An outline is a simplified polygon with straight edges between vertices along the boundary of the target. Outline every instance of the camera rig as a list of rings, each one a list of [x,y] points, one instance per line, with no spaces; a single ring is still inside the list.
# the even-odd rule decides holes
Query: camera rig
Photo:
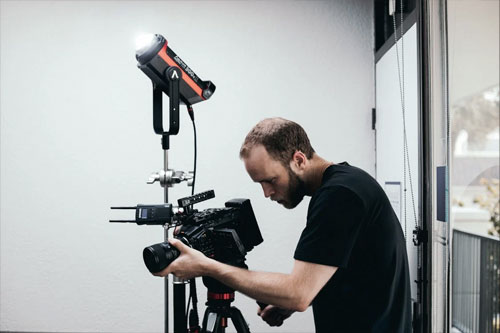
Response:
[[[131,207],[110,207],[114,209],[135,209],[135,220],[110,220],[110,222],[129,223],[135,223],[139,225],[166,225],[180,227],[175,237],[187,245],[202,252],[206,256],[230,265],[245,268],[246,254],[263,241],[251,204],[249,199],[233,199],[226,202],[224,208],[211,208],[200,211],[193,208],[194,204],[216,197],[214,191],[210,190],[192,196],[179,199],[177,208],[171,204],[149,205],[138,205]],[[204,316],[202,332],[216,332],[220,329],[227,326],[227,319],[231,318],[238,332],[245,333],[250,331],[240,311],[235,307],[229,305],[235,298],[234,290],[209,277],[203,277],[203,282],[207,288],[207,309]],[[143,258],[146,266],[151,273],[157,273],[163,270],[179,256],[180,252],[167,241],[146,247],[143,251]],[[199,332],[197,309],[191,311],[189,320],[190,332]],[[193,305],[197,296],[192,283]]]
[[[110,207],[114,209],[135,209],[135,220],[110,220],[110,222],[129,223],[135,223],[139,225],[168,225],[180,227],[175,237],[181,240],[187,245],[200,251],[209,257],[234,266],[244,267],[245,255],[263,241],[250,201],[246,199],[234,199],[226,202],[224,208],[211,208],[199,211],[191,207],[195,204],[215,197],[213,190],[177,200],[180,206],[174,207],[170,204],[152,205],[138,205],[134,207]],[[144,261],[150,272],[155,273],[160,272],[179,256],[179,251],[167,242],[162,242],[145,248],[143,252]]]

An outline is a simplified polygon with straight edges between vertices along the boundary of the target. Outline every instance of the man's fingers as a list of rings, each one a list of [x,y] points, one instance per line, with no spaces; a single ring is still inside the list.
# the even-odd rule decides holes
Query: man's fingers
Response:
[[[260,315],[262,317],[266,317],[271,311],[271,315],[274,307],[275,306],[269,305],[268,305],[263,309],[261,310]]]
[[[258,314],[268,325],[273,326],[281,326],[286,318],[288,318],[291,314],[289,310],[282,309],[278,307],[272,305],[268,305],[263,309],[259,306],[258,313]]]
[[[271,326],[278,326],[278,327],[282,325],[283,323],[283,319],[281,318],[277,318],[277,320],[276,318]]]
[[[184,252],[185,251],[187,247],[183,242],[179,240],[174,238],[170,238],[168,241],[171,245],[178,249],[180,252]]]
[[[278,316],[279,317],[274,317],[274,316],[270,318],[266,318],[266,323],[271,326],[281,326],[283,323],[283,319]]]
[[[282,325],[285,318],[283,316],[279,311],[279,308],[276,307],[272,305],[268,305],[263,309],[259,307],[258,314],[268,325],[273,326],[280,326]]]
[[[176,226],[178,227],[175,227],[173,234],[176,235],[180,232],[181,226]]]
[[[151,273],[155,276],[164,277],[171,273],[171,265],[169,265],[168,267],[159,272],[153,273]]]

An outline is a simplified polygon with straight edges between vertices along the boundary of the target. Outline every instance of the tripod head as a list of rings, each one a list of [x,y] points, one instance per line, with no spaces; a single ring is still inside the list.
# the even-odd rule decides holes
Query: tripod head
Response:
[[[221,309],[230,307],[235,298],[235,290],[227,286],[212,278],[208,277],[202,277],[203,283],[207,288],[207,300],[206,305],[212,307],[219,308]]]
[[[231,305],[235,298],[235,290],[212,278],[208,277],[203,277],[203,284],[208,288],[207,297],[207,307],[204,315],[202,332],[225,332],[225,329],[228,325],[228,319],[231,319],[238,333],[245,333],[250,332],[248,325],[239,309]],[[242,264],[241,268],[247,268],[246,264]]]

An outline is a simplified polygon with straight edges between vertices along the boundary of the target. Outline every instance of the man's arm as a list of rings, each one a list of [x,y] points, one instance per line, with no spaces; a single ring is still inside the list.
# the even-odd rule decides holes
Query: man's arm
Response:
[[[295,260],[294,266],[291,274],[249,271],[249,270],[238,268],[215,261],[210,261],[207,270],[208,275],[237,290],[263,303],[276,305],[282,308],[298,311],[305,311],[322,288],[335,272],[337,268],[335,267],[316,264]]]
[[[287,309],[298,311],[305,311],[315,297],[336,271],[338,267],[317,264],[296,260],[292,272],[289,274],[252,271],[228,265],[206,257],[202,253],[187,246],[175,238],[168,241],[181,252],[180,256],[175,260],[163,271],[154,275],[163,276],[172,273],[181,278],[190,278],[196,276],[209,276],[216,279],[226,285],[247,295],[252,298],[264,303],[271,304]]]

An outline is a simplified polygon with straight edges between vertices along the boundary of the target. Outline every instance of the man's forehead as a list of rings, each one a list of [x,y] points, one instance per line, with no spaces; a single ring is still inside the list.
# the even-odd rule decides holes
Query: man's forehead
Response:
[[[258,167],[261,168],[280,163],[275,159],[268,153],[266,148],[262,145],[256,145],[250,149],[247,155],[244,159],[246,165],[254,167]]]
[[[248,158],[252,159],[257,158],[270,158],[270,156],[265,147],[261,144],[257,144],[248,149],[247,159]]]
[[[259,145],[252,148],[248,155],[244,159],[245,167],[250,176],[254,181],[258,181],[265,180],[270,177],[274,176],[274,174],[282,167],[280,162],[270,156],[264,146]]]

